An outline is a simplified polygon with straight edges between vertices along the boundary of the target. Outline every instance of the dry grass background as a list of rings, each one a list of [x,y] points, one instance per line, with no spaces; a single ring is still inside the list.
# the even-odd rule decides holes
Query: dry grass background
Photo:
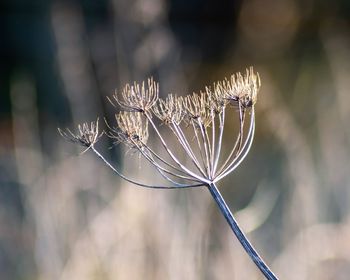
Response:
[[[341,1],[329,5],[312,1],[244,1],[235,8],[234,28],[227,29],[218,43],[226,48],[209,60],[199,45],[186,44],[177,37],[177,28],[189,36],[186,30],[194,27],[178,14],[171,20],[167,12],[175,7],[163,0],[131,1],[115,0],[106,3],[108,18],[87,18],[93,9],[86,11],[83,5],[58,2],[49,7],[48,22],[55,42],[54,61],[65,102],[58,104],[71,120],[65,122],[49,110],[50,91],[39,92],[37,77],[29,71],[15,70],[10,78],[9,89],[11,116],[1,118],[0,279],[263,279],[240,246],[205,189],[179,190],[153,190],[141,189],[117,179],[99,160],[88,153],[79,156],[80,150],[61,139],[56,131],[57,126],[71,126],[80,122],[95,120],[97,116],[112,116],[113,110],[104,97],[133,79],[142,79],[152,74],[157,76],[163,94],[191,92],[253,64],[260,74],[262,85],[257,106],[257,134],[250,154],[236,172],[220,183],[223,195],[257,249],[281,279],[347,279],[350,274],[349,174],[350,158],[350,94],[350,49],[349,22]],[[108,150],[110,143],[102,142],[99,146],[133,177],[150,182],[154,179],[153,171],[139,161],[138,157],[120,148]],[[218,37],[213,30],[218,32],[226,23],[218,26],[200,18],[206,25],[195,27],[206,32],[201,39],[213,49]],[[205,9],[200,4],[197,12],[205,18]]]

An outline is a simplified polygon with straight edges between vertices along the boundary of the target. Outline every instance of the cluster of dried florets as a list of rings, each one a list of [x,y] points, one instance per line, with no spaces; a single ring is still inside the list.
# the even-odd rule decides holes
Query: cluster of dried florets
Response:
[[[82,125],[78,125],[78,133],[74,134],[71,130],[67,129],[65,131],[59,128],[59,133],[66,139],[74,143],[78,144],[87,148],[88,149],[96,143],[102,135],[99,131],[98,118],[97,121],[93,123],[92,121],[90,125],[87,123],[83,123]]]
[[[113,94],[113,98],[120,107],[126,111],[139,112],[148,112],[156,103],[158,99],[159,93],[159,85],[150,77],[146,86],[144,81],[141,86],[135,82],[131,85],[127,84],[124,88],[121,94],[122,95],[122,99],[119,98],[117,93]],[[110,102],[114,105],[113,101],[111,99]]]
[[[116,93],[110,101],[115,106],[119,105],[123,110],[116,115],[116,126],[108,125],[107,135],[114,139],[116,143],[124,143],[130,148],[136,149],[166,179],[177,187],[189,187],[208,184],[217,182],[235,169],[241,162],[247,154],[252,143],[255,125],[254,108],[260,86],[259,75],[254,73],[252,67],[243,75],[238,73],[225,80],[218,82],[199,93],[194,93],[185,97],[169,95],[164,99],[159,98],[159,86],[153,79],[149,79],[147,83],[126,85],[122,91],[120,96]],[[69,135],[61,131],[62,135],[91,149],[101,157],[94,145],[100,136],[97,123],[92,123],[90,127],[86,124],[79,126],[79,133],[75,135],[69,131]],[[238,121],[239,129],[235,138],[231,139],[232,145],[230,152],[223,153],[222,145],[225,123],[229,113],[234,115],[234,119],[230,114],[229,119]],[[149,136],[149,130],[153,130],[153,134],[157,139],[164,152],[147,143]],[[168,130],[174,137],[175,143],[169,142],[165,135],[164,128]],[[249,125],[245,124],[245,117],[247,113],[250,117]],[[179,156],[179,152],[186,155],[186,160]]]
[[[115,143],[125,143],[128,147],[133,148],[141,149],[146,143],[148,139],[148,122],[142,120],[141,112],[128,112],[124,111],[115,115],[117,126],[115,127],[109,127],[109,131],[107,133],[108,136],[116,140]]]

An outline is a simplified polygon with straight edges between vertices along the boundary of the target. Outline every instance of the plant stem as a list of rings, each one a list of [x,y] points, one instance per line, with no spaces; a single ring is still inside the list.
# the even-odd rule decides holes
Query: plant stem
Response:
[[[243,247],[253,261],[267,279],[272,280],[276,280],[278,279],[271,270],[265,263],[256,251],[247,238],[240,228],[223,198],[221,194],[214,183],[210,183],[212,184],[207,185],[210,192],[217,204],[229,225]]]

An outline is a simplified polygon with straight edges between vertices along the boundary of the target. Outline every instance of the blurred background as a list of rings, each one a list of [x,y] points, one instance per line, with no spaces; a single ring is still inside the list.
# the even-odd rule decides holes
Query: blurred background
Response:
[[[206,189],[168,191],[140,189],[122,181],[89,152],[80,155],[81,149],[65,141],[57,132],[57,127],[74,127],[79,123],[113,116],[115,110],[105,99],[127,82],[140,81],[152,76],[159,81],[162,97],[169,93],[188,94],[252,65],[260,73],[262,85],[257,106],[257,132],[251,152],[237,171],[220,182],[220,189],[243,229],[262,256],[281,279],[350,279],[350,176],[350,94],[350,2],[345,0],[332,1],[254,0],[241,1],[157,0],[115,0],[37,1],[7,0],[0,5],[0,279],[264,279],[236,240]],[[122,167],[135,178],[148,181],[154,177],[152,171],[139,164],[138,157],[120,148],[109,149],[111,143],[104,139],[98,147],[117,166]]]

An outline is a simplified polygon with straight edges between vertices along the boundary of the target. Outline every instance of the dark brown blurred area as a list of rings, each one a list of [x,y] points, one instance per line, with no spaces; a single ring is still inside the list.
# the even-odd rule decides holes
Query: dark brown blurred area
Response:
[[[182,95],[197,91],[214,82],[252,65],[260,74],[262,85],[257,104],[257,132],[250,155],[237,170],[220,183],[220,189],[244,230],[257,249],[281,279],[348,279],[350,274],[350,195],[349,191],[350,141],[350,1],[279,1],[119,0],[33,1],[7,0],[0,5],[0,279],[263,279],[234,237],[205,189],[166,191],[139,189],[116,178],[98,159],[65,141],[57,134],[57,127],[74,127],[79,123],[105,117],[111,120],[115,111],[106,99],[128,82],[145,80],[152,75],[159,83],[162,97],[170,93]],[[104,139],[98,145],[115,164],[140,180],[153,181],[152,170],[140,163],[137,155],[132,155],[119,146],[109,150],[111,143]],[[227,129],[234,129],[233,121]]]

